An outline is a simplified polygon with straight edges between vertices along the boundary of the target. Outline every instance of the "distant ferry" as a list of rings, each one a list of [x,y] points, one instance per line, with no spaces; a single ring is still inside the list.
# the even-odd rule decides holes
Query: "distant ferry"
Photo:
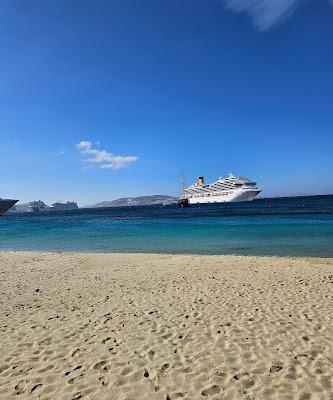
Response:
[[[28,212],[37,213],[44,211],[46,211],[48,207],[47,206],[43,201],[39,200],[37,201],[33,201],[28,204]]]
[[[29,212],[37,213],[45,211],[65,211],[74,210],[78,209],[78,206],[76,202],[69,202],[69,201],[65,203],[59,202],[54,203],[51,207],[45,204],[43,201],[39,200],[40,201],[34,201],[29,203],[27,212],[28,211]]]
[[[223,202],[240,202],[251,201],[262,191],[255,182],[243,177],[237,177],[231,173],[225,178],[221,177],[216,181],[209,184],[205,184],[204,177],[199,177],[198,182],[186,188],[183,187],[183,180],[182,178],[181,196],[178,202],[180,206],[185,207],[194,204],[225,203]]]
[[[68,201],[65,203],[57,202],[53,204],[52,203],[51,210],[58,211],[63,211],[74,210],[78,209],[78,206],[76,202],[72,202]]]
[[[18,202],[18,200],[10,199],[1,199],[0,197],[0,216],[2,215],[12,207]]]

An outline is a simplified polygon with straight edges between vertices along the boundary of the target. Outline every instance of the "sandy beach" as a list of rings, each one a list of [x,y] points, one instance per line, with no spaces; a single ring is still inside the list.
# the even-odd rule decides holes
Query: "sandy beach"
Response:
[[[123,400],[226,399],[328,399],[333,400],[333,259],[300,259],[264,257],[134,254],[87,254],[20,252],[0,252],[0,346],[1,350],[0,373],[0,399],[94,399]]]

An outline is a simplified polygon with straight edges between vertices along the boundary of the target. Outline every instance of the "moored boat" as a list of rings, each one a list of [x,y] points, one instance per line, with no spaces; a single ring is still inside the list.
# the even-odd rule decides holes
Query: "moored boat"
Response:
[[[12,199],[1,199],[0,197],[0,216],[2,215],[12,207],[18,202],[18,200]]]

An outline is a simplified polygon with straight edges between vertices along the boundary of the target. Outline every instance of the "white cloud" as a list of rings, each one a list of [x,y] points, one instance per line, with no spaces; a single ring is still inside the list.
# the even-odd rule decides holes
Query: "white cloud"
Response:
[[[245,12],[252,20],[254,25],[258,30],[263,31],[267,30],[286,21],[286,20],[290,18],[296,9],[304,0],[223,0],[227,8],[237,12]],[[333,3],[333,0],[329,0]]]
[[[61,156],[67,153],[67,150],[65,149],[62,149],[58,150],[57,154],[60,156]]]
[[[83,160],[84,162],[88,163],[88,167],[90,167],[94,164],[97,164],[100,168],[107,169],[115,169],[115,170],[127,167],[132,163],[138,160],[138,156],[116,156],[111,153],[106,151],[93,148],[92,142],[88,141],[82,141],[76,145],[81,154],[91,156]],[[97,146],[99,146],[99,142],[97,142]]]

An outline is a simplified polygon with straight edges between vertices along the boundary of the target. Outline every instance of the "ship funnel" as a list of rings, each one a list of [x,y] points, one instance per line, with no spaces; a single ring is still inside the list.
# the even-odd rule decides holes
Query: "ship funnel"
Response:
[[[204,177],[202,176],[200,176],[198,180],[198,184],[200,185],[204,185]]]

